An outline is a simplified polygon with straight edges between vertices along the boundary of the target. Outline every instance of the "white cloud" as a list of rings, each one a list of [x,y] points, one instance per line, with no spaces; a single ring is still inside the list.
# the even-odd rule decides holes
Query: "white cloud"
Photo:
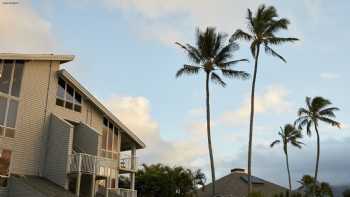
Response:
[[[19,4],[0,4],[0,30],[1,34],[0,39],[0,48],[1,52],[47,52],[53,49],[56,43],[53,35],[50,22],[44,19],[34,11],[30,4],[25,1],[19,1]]]
[[[118,9],[125,13],[129,19],[134,16],[132,24],[136,23],[141,25],[133,25],[133,28],[137,28],[139,33],[140,31],[142,36],[148,36],[152,39],[156,39],[162,42],[168,44],[178,40],[189,40],[188,35],[192,35],[195,27],[199,27],[214,26],[219,28],[217,30],[232,33],[237,28],[244,28],[245,19],[247,8],[255,8],[265,0],[251,0],[236,2],[238,1],[226,0],[217,1],[207,0],[123,0],[104,0],[105,5],[110,9]]]
[[[114,96],[106,101],[106,103],[114,114],[142,139],[145,142],[147,149],[140,151],[139,155],[141,158],[141,162],[152,163],[156,163],[160,162],[172,165],[183,165],[191,167],[197,167],[198,161],[207,154],[205,146],[205,141],[203,141],[201,137],[203,130],[203,124],[190,124],[186,127],[187,133],[186,139],[184,139],[169,141],[165,140],[161,137],[158,123],[152,118],[149,100],[144,97]]]
[[[280,113],[284,112],[289,111],[291,107],[291,103],[287,99],[288,91],[281,86],[271,86],[266,88],[262,94],[256,96],[255,101],[255,114],[268,112],[271,113]],[[225,124],[230,125],[235,125],[244,123],[249,120],[250,108],[250,97],[247,97],[242,104],[238,110],[228,111],[224,112],[218,121]]]
[[[339,74],[335,73],[323,72],[325,73],[321,73],[320,76],[321,79],[332,80],[333,79],[337,79],[341,76]]]

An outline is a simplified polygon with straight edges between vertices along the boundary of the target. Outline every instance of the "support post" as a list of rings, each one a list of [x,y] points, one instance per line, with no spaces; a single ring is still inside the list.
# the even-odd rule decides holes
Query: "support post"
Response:
[[[134,171],[136,170],[136,148],[135,144],[132,144],[131,155],[131,169],[133,172],[131,172],[130,176],[131,182],[130,189],[134,190],[135,188],[135,173]]]
[[[96,180],[96,176],[95,172],[92,176],[91,191],[91,197],[95,197],[95,186]]]
[[[105,197],[108,197],[109,192],[108,188],[109,190],[109,177],[107,176],[105,184]]]
[[[78,171],[76,185],[76,196],[77,196],[79,197],[80,193],[81,176],[81,170],[82,158],[80,154],[79,153],[78,166]]]
[[[119,187],[119,177],[120,157],[121,141],[121,133],[119,128],[118,127],[117,134],[117,159],[116,163],[117,162],[116,168],[115,187],[117,190]]]

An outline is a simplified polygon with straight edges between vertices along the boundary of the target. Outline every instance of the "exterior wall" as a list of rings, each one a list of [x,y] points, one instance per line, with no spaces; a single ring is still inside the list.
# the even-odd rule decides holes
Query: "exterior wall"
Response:
[[[49,114],[45,107],[52,105],[52,100],[47,94],[50,82],[56,70],[57,71],[60,63],[57,61],[52,62],[48,61],[27,61],[24,66],[19,105],[17,116],[15,139],[3,139],[7,143],[12,144],[13,155],[12,166],[12,173],[19,174],[29,174],[36,175],[40,174],[40,161],[42,161],[43,151],[42,147],[46,144],[44,136],[48,121],[46,121]]]
[[[52,112],[61,118],[67,120],[72,121],[76,123],[83,123],[92,128],[100,134],[98,138],[98,149],[99,151],[101,145],[102,139],[100,135],[102,134],[103,122],[103,114],[90,102],[83,97],[82,102],[82,111],[80,112],[76,112],[57,105],[54,102],[54,105],[52,109]],[[56,93],[58,86],[58,77],[56,74],[52,88],[56,90],[52,96],[52,97],[56,99]]]
[[[84,153],[95,155],[97,155],[99,150],[98,147],[99,140],[100,134],[94,129],[83,123],[81,123],[74,128],[74,137],[73,144],[78,146],[80,149],[84,151]]]
[[[94,137],[94,144],[97,140],[97,156],[101,146],[102,137],[101,136],[103,125],[103,113],[92,103],[83,96],[82,103],[82,112],[76,112],[56,105],[56,94],[58,86],[58,74],[60,63],[59,61],[44,61],[26,61],[24,67],[17,117],[15,138],[0,137],[0,147],[12,150],[12,157],[10,171],[13,174],[28,175],[35,175],[52,177],[56,172],[52,172],[51,169],[54,164],[49,162],[56,161],[56,156],[59,156],[58,152],[54,152],[50,147],[56,145],[49,137],[58,128],[54,128],[49,122],[60,122],[58,121],[49,121],[55,119],[68,120],[77,123],[83,123],[92,128],[99,134],[96,141]],[[52,180],[61,185],[64,184],[63,178],[59,176],[58,181]],[[50,114],[55,114],[57,117],[52,118]],[[64,136],[58,136],[61,141]],[[84,135],[78,134],[82,137],[88,137]],[[93,150],[88,151],[96,152],[93,146]],[[67,174],[63,173],[60,175],[64,176]],[[53,160],[49,158],[55,156]],[[46,160],[48,166],[45,167]]]
[[[50,122],[49,132],[46,161],[45,170],[45,177],[50,180],[59,185],[65,188],[68,188],[67,168],[69,156],[72,152],[73,134],[73,125],[72,125],[65,121],[52,114]]]

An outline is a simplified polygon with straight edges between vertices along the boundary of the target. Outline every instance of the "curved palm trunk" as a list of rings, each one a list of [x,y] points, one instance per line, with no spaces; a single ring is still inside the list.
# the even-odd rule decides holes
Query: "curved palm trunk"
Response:
[[[208,146],[210,159],[210,163],[212,180],[212,196],[214,197],[215,195],[215,172],[213,154],[212,147],[211,138],[210,113],[210,104],[209,85],[209,74],[207,71],[206,76],[206,107],[207,125],[207,130]]]
[[[253,132],[254,114],[255,95],[255,87],[257,71],[259,54],[260,49],[260,45],[258,45],[257,50],[257,54],[256,54],[254,70],[252,86],[251,93],[251,104],[250,121],[249,138],[248,157],[248,194],[253,191],[252,185],[251,176],[252,150],[252,144]]]
[[[315,125],[315,129],[317,136],[317,152],[316,165],[315,172],[314,181],[313,194],[315,197],[316,193],[316,189],[318,174],[319,165],[320,153],[320,138],[318,130],[317,125]]]
[[[287,147],[285,148],[286,164],[288,174],[289,188],[289,190],[288,197],[291,196],[292,191],[291,178],[289,163],[289,160]]]

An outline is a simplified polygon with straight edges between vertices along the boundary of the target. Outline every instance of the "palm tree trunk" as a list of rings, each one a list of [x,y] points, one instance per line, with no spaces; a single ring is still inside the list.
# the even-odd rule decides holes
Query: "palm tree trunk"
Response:
[[[257,51],[255,61],[254,71],[253,78],[251,93],[251,104],[250,121],[249,138],[248,157],[248,194],[252,192],[253,191],[252,184],[251,175],[252,153],[252,144],[253,132],[254,114],[255,95],[255,87],[257,71],[259,54],[260,49],[260,45],[257,46]]]
[[[212,196],[214,197],[215,195],[215,171],[213,153],[211,140],[211,136],[210,115],[210,104],[209,85],[209,78],[210,74],[208,71],[206,74],[206,102],[207,128],[208,146],[210,159],[210,163],[212,180]]]
[[[289,165],[289,161],[288,152],[287,148],[285,148],[286,164],[288,175],[289,186],[289,190],[288,197],[291,196],[292,191],[291,178],[290,170]]]
[[[320,153],[320,138],[317,126],[315,123],[315,129],[317,136],[317,154],[316,163],[315,172],[314,181],[313,194],[315,197],[316,193],[316,189],[318,174],[319,165]]]

